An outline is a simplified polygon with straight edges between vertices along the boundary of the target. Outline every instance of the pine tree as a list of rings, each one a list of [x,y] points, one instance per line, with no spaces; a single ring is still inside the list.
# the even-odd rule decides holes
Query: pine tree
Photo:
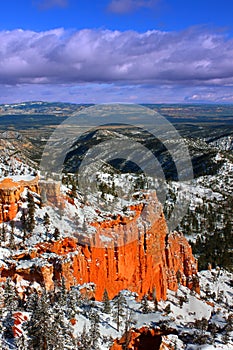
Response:
[[[23,333],[19,338],[16,339],[16,342],[17,350],[27,350],[29,349],[27,339]]]
[[[230,336],[228,332],[225,332],[222,336],[222,340],[224,344],[229,344]]]
[[[53,236],[54,240],[59,240],[60,236],[60,232],[58,228],[56,227],[54,231],[54,232]]]
[[[158,311],[158,303],[157,299],[154,299],[154,312]]]
[[[113,299],[113,316],[114,320],[116,323],[117,327],[117,331],[119,331],[120,327],[120,322],[122,317],[123,318],[125,315],[126,300],[125,299],[121,292]]]
[[[185,301],[185,297],[184,296],[180,296],[178,297],[179,301],[179,305],[181,309],[183,305],[183,304]]]
[[[2,326],[3,324],[3,338],[7,340],[14,340],[14,335],[13,331],[14,321],[12,310],[8,310],[7,313],[3,319]]]
[[[6,229],[4,221],[2,224],[1,231],[1,241],[4,242],[6,241]]]
[[[76,228],[79,226],[80,221],[80,217],[78,213],[75,213],[74,224],[75,222]]]
[[[35,205],[33,195],[28,191],[27,195],[28,205],[28,209],[27,226],[27,230],[30,232],[32,232],[35,226],[35,217],[34,219],[35,213]]]
[[[109,299],[108,293],[106,289],[105,288],[103,295],[102,302],[103,300],[103,309],[102,311],[107,314],[111,313],[111,305]]]
[[[48,213],[46,212],[44,215],[43,220],[43,224],[46,230],[46,239],[48,239],[49,230],[50,222],[50,218]]]
[[[77,340],[78,346],[78,350],[91,350],[91,342],[88,332],[87,334],[86,325],[84,325],[83,330],[81,334],[78,338]]]
[[[79,304],[79,302],[75,288],[71,288],[69,292],[67,293],[66,302],[66,308],[67,316],[69,320],[75,317],[75,316],[78,312],[77,307]]]
[[[180,270],[178,270],[176,274],[177,281],[178,285],[180,284],[182,275],[181,274]]]
[[[38,302],[37,308],[33,312],[30,321],[25,324],[25,329],[27,333],[28,339],[28,343],[29,349],[34,350],[48,350],[48,344],[52,342],[51,338],[52,330],[51,323],[52,325],[51,318],[51,311],[49,307],[49,302],[47,294],[45,290],[44,290],[42,295]]]
[[[90,314],[90,317],[91,325],[89,333],[90,334],[91,344],[93,349],[98,350],[99,350],[98,341],[99,340],[101,335],[100,332],[99,323],[100,325],[100,319],[98,313],[94,312]]]
[[[227,331],[232,332],[233,330],[233,314],[231,313],[230,313],[227,319],[227,323],[226,330],[229,330]]]
[[[85,234],[87,231],[87,223],[85,218],[84,218],[82,226],[82,230]]]
[[[142,313],[146,314],[150,312],[150,310],[148,302],[147,295],[144,295],[141,301],[141,309]]]
[[[203,335],[204,333],[204,331],[207,330],[208,326],[208,321],[207,319],[203,317],[201,320],[196,320],[195,322],[195,326],[196,328],[201,330]]]
[[[64,311],[63,311],[58,303],[56,303],[53,307],[52,312],[52,316],[53,320],[50,327],[50,334],[48,338],[47,336],[47,343],[48,349],[56,350],[60,350],[73,349],[73,340],[71,328],[69,324],[66,320],[65,318]]]
[[[210,298],[211,294],[211,291],[209,283],[207,283],[206,286],[205,293],[207,298]]]
[[[168,315],[171,311],[171,307],[170,304],[167,304],[167,305],[164,310]]]
[[[10,224],[11,229],[10,234],[10,239],[9,243],[10,249],[15,249],[15,239],[14,235],[15,236],[14,232],[15,226],[15,222],[13,221],[11,221]]]
[[[64,296],[62,297],[66,297],[67,291],[66,284],[64,276],[62,276],[61,283],[61,288],[60,286],[61,294]]]
[[[37,292],[33,292],[35,293],[30,294],[27,300],[26,305],[26,310],[29,312],[34,312],[34,310],[36,310],[38,306],[39,298]]]
[[[2,348],[2,344],[3,330],[3,323],[2,325],[3,317],[3,310],[4,300],[3,289],[1,285],[0,290],[0,349]]]
[[[76,190],[77,192],[77,187],[75,183],[72,184],[71,193],[70,194],[71,198],[76,198],[77,197],[77,193]]]
[[[4,285],[4,306],[7,311],[12,311],[10,312],[16,311],[16,310],[18,306],[18,298],[16,294],[15,289],[11,280],[10,277],[8,277]]]
[[[23,233],[23,243],[25,243],[26,236],[27,230],[27,219],[25,209],[23,209],[22,212],[20,219],[21,223],[21,225]]]
[[[62,275],[61,284],[59,287],[59,303],[61,306],[62,307],[67,305],[67,291],[65,281],[64,275],[63,277]]]
[[[124,336],[125,334],[125,340],[124,349],[128,349],[128,347],[130,340],[130,330],[132,326],[136,324],[136,322],[133,318],[133,315],[132,310],[127,310],[127,312],[125,322],[125,331]]]

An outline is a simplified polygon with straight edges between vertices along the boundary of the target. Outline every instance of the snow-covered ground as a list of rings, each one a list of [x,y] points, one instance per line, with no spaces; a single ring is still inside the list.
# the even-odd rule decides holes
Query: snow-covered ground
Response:
[[[233,308],[233,274],[222,269],[218,269],[199,272],[201,295],[192,292],[186,287],[180,286],[177,292],[168,291],[168,300],[158,302],[158,310],[154,311],[154,303],[149,300],[147,313],[142,313],[142,304],[136,300],[135,294],[128,291],[123,291],[126,303],[120,327],[118,332],[113,313],[107,314],[102,311],[104,305],[100,302],[92,302],[91,311],[99,315],[100,321],[100,336],[99,345],[101,350],[109,349],[110,339],[119,338],[124,333],[127,314],[130,315],[130,323],[132,327],[140,328],[145,325],[149,327],[169,327],[177,331],[178,335],[170,335],[164,338],[164,342],[175,344],[181,349],[194,350],[233,349],[232,332]],[[0,262],[2,266],[16,250],[31,248],[40,241],[46,241],[53,233],[55,228],[59,228],[60,236],[73,236],[77,230],[82,231],[86,222],[105,220],[115,214],[126,215],[131,214],[127,207],[142,200],[141,191],[136,191],[137,196],[129,196],[129,192],[135,194],[135,176],[128,174],[120,175],[100,174],[97,180],[97,191],[94,196],[92,192],[83,195],[76,190],[76,198],[71,197],[72,186],[68,184],[60,186],[64,200],[63,206],[55,205],[40,205],[40,198],[37,194],[32,193],[35,206],[35,227],[29,237],[24,238],[21,219],[23,210],[28,210],[27,189],[21,196],[21,207],[14,221],[14,238],[16,247],[11,250],[9,246],[12,227],[10,223],[6,223],[4,227],[6,237],[5,242],[1,242],[0,253]],[[191,200],[190,211],[194,210],[197,206],[203,204],[203,199],[222,202],[224,195],[218,188],[221,184],[214,186],[206,186],[207,182],[213,183],[214,177],[209,176],[197,179],[188,184],[171,184],[172,189],[179,194],[181,201],[183,196],[187,196]],[[33,171],[30,167],[25,166],[17,159],[11,160],[0,168],[0,176],[4,176],[8,171],[13,180],[31,179]],[[76,322],[73,328],[74,336],[80,336],[85,325],[87,330],[91,328],[90,314],[82,303],[77,309],[75,317]],[[43,264],[46,254],[42,258],[28,262],[24,261],[17,268],[24,268],[23,264]],[[231,162],[224,164],[221,175],[224,180],[231,169]],[[100,187],[108,186],[109,192],[103,199]],[[45,228],[44,218],[45,214],[49,214],[49,225]],[[110,301],[111,309],[114,309],[114,301]],[[92,234],[93,227],[87,233]],[[99,211],[101,204],[103,209]],[[229,339],[225,336],[227,332]]]
[[[143,326],[154,327],[158,327],[164,324],[178,332],[178,336],[171,335],[163,338],[166,341],[179,344],[179,349],[197,350],[200,349],[233,349],[233,324],[231,319],[231,331],[229,331],[229,339],[226,345],[223,343],[224,333],[229,318],[233,316],[232,281],[233,275],[227,271],[218,269],[220,270],[213,270],[203,271],[198,274],[200,279],[201,294],[194,293],[184,286],[180,286],[177,292],[168,291],[168,300],[158,302],[158,310],[154,312],[154,302],[148,301],[149,308],[148,313],[142,313],[142,303],[135,301],[135,294],[128,291],[123,291],[127,304],[126,310],[131,310],[131,320],[133,327],[138,328]],[[100,331],[103,336],[109,336],[114,339],[121,336],[124,331],[125,322],[123,317],[119,333],[116,328],[116,323],[111,314],[105,314],[101,311],[104,306],[99,302],[94,302],[94,310],[100,315]],[[76,317],[77,321],[73,331],[76,335],[82,332],[84,325],[88,328],[90,327],[90,320],[80,312]],[[197,342],[200,336],[204,337],[207,344],[195,344],[195,338]],[[216,334],[211,333],[210,329],[212,325],[216,325]],[[101,350],[107,350],[110,346],[101,343]],[[202,329],[201,322],[206,319],[206,324]],[[112,309],[115,301],[111,301],[111,307]],[[210,289],[211,296],[208,295]],[[170,305],[169,312],[167,306]],[[216,293],[213,299],[213,293]]]

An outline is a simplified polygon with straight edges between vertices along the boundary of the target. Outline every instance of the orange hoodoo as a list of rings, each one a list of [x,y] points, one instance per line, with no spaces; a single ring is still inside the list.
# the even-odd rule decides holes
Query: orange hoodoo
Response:
[[[119,216],[113,220],[91,223],[96,231],[90,236],[84,237],[80,236],[65,238],[57,242],[46,242],[38,244],[25,257],[27,264],[20,263],[25,259],[22,255],[19,257],[15,256],[15,265],[0,267],[2,271],[1,276],[5,278],[9,274],[17,281],[21,280],[36,281],[45,285],[47,289],[52,289],[55,281],[60,281],[64,277],[68,288],[75,284],[94,283],[95,287],[94,295],[97,300],[101,300],[105,288],[112,299],[120,290],[127,289],[137,293],[141,297],[145,294],[152,295],[155,291],[157,300],[166,299],[167,288],[176,290],[178,286],[177,275],[178,270],[181,282],[191,288],[193,284],[193,278],[197,273],[197,263],[192,254],[191,248],[184,236],[178,233],[169,234],[161,206],[158,202],[156,195],[152,193],[147,199],[147,204],[131,207],[133,211],[131,217],[123,217]],[[41,258],[41,264],[37,265],[38,259],[33,264],[34,258]],[[33,275],[32,272],[31,265],[33,265]],[[53,257],[55,252],[57,258]],[[195,283],[195,288],[199,287]]]
[[[27,188],[34,192],[39,193],[38,182],[38,175],[31,180],[22,180],[17,182],[12,180],[11,178],[7,178],[3,179],[0,183],[0,223],[14,219],[19,209],[20,203],[20,196],[26,187]]]

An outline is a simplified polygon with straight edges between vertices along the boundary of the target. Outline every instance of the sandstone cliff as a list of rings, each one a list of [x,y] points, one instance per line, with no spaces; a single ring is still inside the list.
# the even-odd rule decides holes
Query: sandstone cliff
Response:
[[[77,232],[73,237],[67,238],[54,242],[45,242],[37,244],[33,249],[14,256],[7,264],[1,267],[1,278],[5,279],[10,274],[18,285],[22,279],[29,283],[36,282],[45,285],[47,289],[53,289],[55,281],[60,281],[63,276],[69,289],[71,285],[93,282],[95,286],[94,297],[100,301],[106,288],[111,299],[121,290],[128,289],[137,293],[141,297],[145,294],[152,295],[155,291],[157,300],[166,299],[167,288],[176,290],[178,285],[177,278],[177,272],[179,271],[181,282],[192,288],[193,278],[197,272],[197,263],[192,254],[191,249],[186,239],[179,233],[168,234],[166,223],[161,206],[158,202],[155,194],[151,194],[143,203],[130,207],[132,215],[125,217],[120,216],[106,221],[90,223],[96,231],[89,235],[82,235]]]
[[[20,196],[26,187],[27,188],[34,192],[39,193],[38,176],[37,176],[30,180],[22,180],[17,182],[12,180],[11,178],[6,178],[0,182],[0,222],[8,221],[14,219],[19,209],[20,203]]]

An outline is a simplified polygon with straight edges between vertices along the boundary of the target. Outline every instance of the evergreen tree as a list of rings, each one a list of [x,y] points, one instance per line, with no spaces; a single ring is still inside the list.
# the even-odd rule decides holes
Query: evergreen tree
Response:
[[[61,283],[59,287],[59,296],[58,300],[61,307],[67,306],[67,292],[64,276],[62,276]]]
[[[51,324],[50,334],[47,338],[47,343],[48,349],[55,350],[60,350],[73,349],[73,338],[71,328],[65,318],[64,311],[63,311],[58,303],[56,303],[53,308],[52,311],[52,316],[53,320]]]
[[[52,324],[51,319],[51,311],[49,307],[49,302],[47,294],[44,289],[42,296],[38,301],[38,305],[32,314],[30,321],[25,324],[25,329],[27,333],[28,337],[28,343],[29,349],[34,350],[48,350],[48,344],[51,344],[52,340],[51,339],[53,332],[51,325]]]
[[[35,226],[35,205],[33,195],[28,191],[27,195],[28,207],[27,227],[27,230],[30,232],[32,232]]]
[[[26,304],[26,310],[29,312],[33,312],[37,309],[39,300],[37,292],[33,292],[35,293],[31,293],[28,298]]]
[[[64,276],[62,276],[61,283],[60,292],[61,290],[61,294],[65,299],[66,297],[67,291],[66,284]]]
[[[43,224],[45,228],[46,232],[46,239],[48,239],[49,230],[50,222],[50,218],[48,213],[46,212],[44,215],[43,220]]]
[[[196,328],[201,330],[202,332],[203,335],[205,330],[206,331],[208,327],[208,321],[207,319],[203,317],[201,320],[196,320],[195,323]]]
[[[54,231],[54,232],[53,236],[54,240],[59,240],[60,236],[60,232],[58,228],[56,227]]]
[[[80,217],[78,213],[75,213],[74,224],[75,222],[76,228],[79,226],[80,222]]]
[[[2,322],[3,318],[3,307],[2,307],[4,304],[4,302],[3,289],[1,285],[0,290],[0,349],[2,348],[2,344],[3,330],[3,326]]]
[[[16,311],[16,310],[18,306],[18,298],[16,294],[15,288],[12,281],[11,281],[10,277],[8,277],[4,285],[4,306],[7,311],[12,311],[10,312]]]
[[[141,309],[142,313],[146,314],[150,312],[150,310],[147,297],[148,296],[144,295],[141,302]]]
[[[71,288],[69,292],[68,294],[67,292],[66,302],[67,306],[66,308],[67,316],[69,320],[75,317],[75,316],[78,312],[77,307],[80,303],[75,288]]]
[[[224,344],[229,344],[230,337],[228,332],[224,332],[226,333],[222,335],[222,340]]]
[[[113,314],[114,322],[115,320],[117,327],[118,332],[120,328],[120,324],[121,320],[125,315],[125,312],[126,302],[125,298],[121,292],[113,299]]]
[[[182,276],[180,270],[178,270],[176,274],[176,275],[178,286],[181,282],[181,278]]]
[[[171,311],[171,307],[170,304],[167,304],[167,305],[164,310],[168,315]]]
[[[27,339],[23,333],[19,338],[16,338],[16,342],[17,350],[27,350],[29,349]]]
[[[87,231],[87,223],[85,218],[84,218],[82,226],[82,230],[85,234]]]
[[[217,301],[218,303],[222,303],[224,299],[224,291],[222,290],[220,290],[217,296]]]
[[[99,323],[100,325],[100,319],[98,313],[94,312],[90,314],[91,327],[89,332],[91,341],[91,345],[94,350],[99,350],[98,341],[99,340],[101,335],[100,332]]]
[[[229,330],[227,331],[232,332],[233,330],[233,314],[232,313],[230,314],[229,315],[227,319],[227,323],[226,330]]]
[[[70,194],[71,198],[76,198],[77,197],[77,193],[76,190],[77,192],[77,187],[75,183],[72,183],[71,193]]]
[[[128,347],[130,340],[130,330],[132,326],[136,324],[136,322],[133,318],[133,314],[131,309],[131,311],[127,310],[127,312],[125,322],[125,334],[124,332],[125,338],[125,343],[123,347],[125,350],[129,348]]]
[[[3,221],[1,228],[1,242],[5,242],[6,240],[6,229],[5,224]]]
[[[13,221],[11,221],[10,224],[11,229],[10,234],[10,239],[9,243],[10,249],[15,249],[15,236],[14,238],[15,234],[14,236],[15,222]]]
[[[21,225],[23,233],[23,242],[25,243],[26,236],[27,230],[27,219],[25,209],[23,209],[22,212],[20,219],[21,223]]]
[[[3,338],[7,340],[11,340],[11,344],[13,340],[14,342],[14,335],[13,331],[14,321],[12,310],[8,310],[7,313],[3,319],[2,326],[3,324]]]
[[[181,309],[183,306],[184,301],[185,303],[185,297],[184,296],[180,296],[178,297],[179,301],[179,305]]]
[[[158,303],[157,299],[154,299],[154,312],[158,311]]]
[[[86,325],[84,325],[83,330],[81,334],[78,338],[77,340],[78,346],[78,350],[91,350],[91,342],[88,332],[87,334]]]
[[[192,291],[196,291],[199,286],[199,280],[198,276],[195,276],[194,274],[193,278]]]
[[[209,283],[206,284],[205,293],[207,298],[210,298],[211,294],[211,291]]]
[[[103,309],[102,311],[107,314],[111,313],[111,307],[108,294],[107,290],[105,288],[103,295],[103,300],[102,298],[103,304]]]

